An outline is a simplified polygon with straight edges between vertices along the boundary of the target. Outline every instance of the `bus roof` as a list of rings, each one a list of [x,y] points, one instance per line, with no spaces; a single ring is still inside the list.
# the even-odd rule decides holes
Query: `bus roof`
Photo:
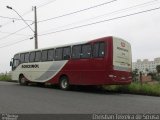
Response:
[[[16,53],[17,54],[29,52],[38,51],[45,50],[52,49],[55,48],[53,49],[57,48],[70,46],[82,44],[86,44],[93,41],[98,41],[103,39],[110,38],[121,39],[121,38],[116,37],[112,36],[106,36],[108,37],[104,37],[91,40],[78,42],[67,44],[60,45],[48,47],[39,49],[30,50]],[[124,39],[122,39],[122,40],[123,40]]]

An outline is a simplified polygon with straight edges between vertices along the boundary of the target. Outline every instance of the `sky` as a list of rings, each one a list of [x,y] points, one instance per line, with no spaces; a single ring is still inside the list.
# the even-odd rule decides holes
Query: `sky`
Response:
[[[146,59],[153,60],[157,57],[160,57],[160,0],[81,0],[77,1],[73,0],[4,0],[0,0],[0,73],[3,72],[10,71],[11,69],[9,63],[11,59],[15,53],[34,49],[34,39],[30,39],[34,35],[33,30],[34,32],[34,17],[33,6],[37,7],[38,34],[38,48],[52,47],[53,46],[67,44],[77,42],[86,41],[108,36],[115,36],[123,39],[127,41],[131,44],[132,50],[132,61],[136,61],[138,59]],[[7,9],[6,6],[11,6],[14,10]],[[18,13],[26,21],[24,22],[18,15]],[[31,29],[24,23],[26,22],[30,25]],[[76,27],[78,26],[82,26],[87,25],[84,27]],[[26,28],[22,30],[25,26]],[[92,25],[88,25],[92,23]]]

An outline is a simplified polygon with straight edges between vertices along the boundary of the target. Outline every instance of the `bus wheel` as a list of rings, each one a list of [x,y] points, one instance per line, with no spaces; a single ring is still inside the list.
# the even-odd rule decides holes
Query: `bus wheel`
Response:
[[[40,87],[44,87],[45,85],[45,83],[37,82],[39,83],[35,83]]]
[[[68,90],[70,88],[69,81],[67,77],[62,77],[61,76],[60,81],[59,85],[60,83],[60,88],[63,90]]]
[[[20,76],[19,80],[19,84],[24,86],[28,85],[27,79],[23,76]]]

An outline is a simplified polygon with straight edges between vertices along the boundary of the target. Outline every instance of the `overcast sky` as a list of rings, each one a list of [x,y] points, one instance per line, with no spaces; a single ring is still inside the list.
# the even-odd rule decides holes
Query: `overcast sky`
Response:
[[[39,22],[38,25],[38,44],[39,48],[52,47],[50,46],[61,45],[76,42],[85,41],[107,36],[114,36],[122,38],[127,41],[131,43],[133,60],[134,62],[138,59],[146,59],[152,60],[157,57],[160,57],[160,0],[0,0],[0,72],[4,72],[10,70],[9,62],[15,53],[28,50],[34,50],[34,40],[28,39],[33,36],[33,31],[27,28],[18,32],[17,31],[27,26],[22,20],[16,20],[21,18],[12,10],[6,8],[7,5],[10,6],[18,12],[25,19],[28,24],[32,24],[34,20],[34,13],[32,10],[32,6],[37,6],[37,18]],[[66,30],[66,29],[97,22],[119,17],[148,10],[155,9],[149,12],[143,12],[143,13],[127,17],[108,21],[84,27],[74,29],[66,31],[54,33],[56,31]],[[54,18],[62,15],[66,15],[66,16],[55,19]],[[67,15],[65,14],[76,12],[75,14]],[[34,29],[34,25],[31,25],[32,29]],[[75,11],[85,10],[80,12]],[[45,34],[47,33],[53,33],[51,34]],[[93,9],[86,9],[91,8]]]

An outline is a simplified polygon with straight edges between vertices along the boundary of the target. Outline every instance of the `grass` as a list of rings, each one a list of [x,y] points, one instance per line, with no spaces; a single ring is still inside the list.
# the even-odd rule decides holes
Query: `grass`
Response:
[[[0,75],[0,81],[11,81],[11,77],[12,76],[8,75],[3,74],[5,75]]]
[[[145,83],[141,85],[140,83],[132,83],[129,85],[122,85],[124,86],[120,85],[115,85],[107,86],[103,86],[104,89],[108,91],[115,92],[127,93],[136,94],[140,94],[154,96],[160,96],[160,85],[159,83],[155,84],[151,84]]]

